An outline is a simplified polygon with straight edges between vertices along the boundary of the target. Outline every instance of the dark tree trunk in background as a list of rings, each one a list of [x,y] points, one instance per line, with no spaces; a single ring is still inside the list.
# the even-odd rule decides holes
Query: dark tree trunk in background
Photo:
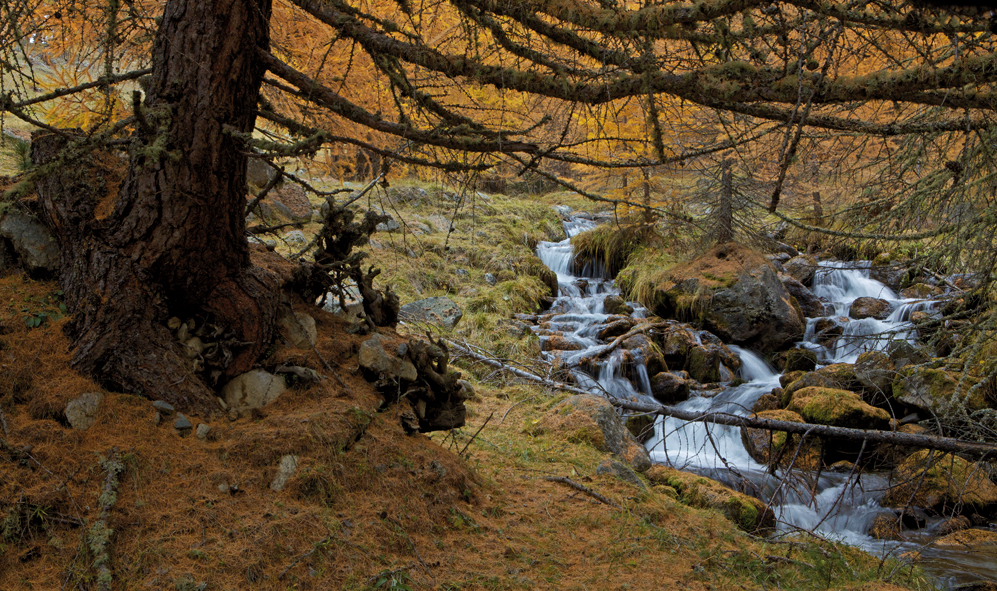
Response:
[[[224,373],[229,377],[250,369],[270,339],[274,329],[279,295],[272,275],[251,266],[244,221],[246,158],[238,140],[227,131],[251,132],[264,69],[254,58],[258,47],[267,48],[271,0],[169,0],[154,49],[152,79],[143,109],[150,126],[137,137],[125,178],[115,195],[113,182],[62,150],[74,141],[52,134],[35,140],[36,163],[53,162],[55,171],[37,184],[46,220],[59,237],[62,257],[61,282],[73,320],[74,366],[114,387],[203,413],[214,408],[213,392],[194,371],[166,324],[170,316],[207,318],[233,332],[234,356]]]

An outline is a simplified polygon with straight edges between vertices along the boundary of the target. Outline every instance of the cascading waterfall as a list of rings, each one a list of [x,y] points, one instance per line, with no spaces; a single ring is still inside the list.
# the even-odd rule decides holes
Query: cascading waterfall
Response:
[[[864,473],[858,478],[842,473],[801,474],[799,470],[788,476],[781,468],[770,475],[769,468],[754,461],[744,448],[739,428],[682,421],[659,417],[647,446],[653,461],[703,474],[771,502],[782,531],[809,530],[873,552],[906,551],[906,544],[873,540],[866,533],[872,520],[883,511],[877,505],[888,483],[884,475]],[[561,293],[552,306],[548,328],[577,345],[578,350],[558,352],[561,362],[570,367],[580,387],[621,398],[653,401],[647,369],[638,359],[630,380],[622,375],[624,351],[613,351],[599,366],[594,376],[578,368],[578,363],[604,345],[596,336],[609,317],[602,304],[606,296],[620,294],[612,280],[590,268],[583,270],[584,278],[576,277],[570,237],[596,226],[594,221],[574,218],[564,223],[569,238],[559,243],[541,242],[537,250],[539,258],[557,274]],[[916,335],[909,316],[915,311],[933,312],[934,303],[901,298],[881,283],[869,277],[868,264],[821,263],[814,280],[813,292],[830,304],[826,319],[843,327],[839,337],[819,343],[815,341],[815,319],[808,319],[807,333],[800,346],[816,351],[820,364],[853,363],[864,350],[886,350],[893,342],[912,342]],[[711,397],[694,396],[677,406],[684,410],[703,412],[714,411],[746,415],[760,396],[779,386],[779,375],[760,357],[748,350],[729,346],[741,359],[740,377],[746,382]],[[861,296],[888,300],[894,310],[886,320],[847,318],[851,304]],[[952,573],[950,563],[966,564],[960,553],[922,549],[922,556],[928,555],[942,584],[956,584],[964,579]],[[980,560],[976,574],[997,580],[997,566]],[[644,317],[647,311],[634,303],[634,317]],[[550,361],[556,353],[547,352]]]

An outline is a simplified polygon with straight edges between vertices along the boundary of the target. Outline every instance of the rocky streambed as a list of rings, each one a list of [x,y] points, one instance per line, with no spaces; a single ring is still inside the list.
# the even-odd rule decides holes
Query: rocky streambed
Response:
[[[658,287],[649,308],[623,300],[613,281],[596,263],[575,260],[569,238],[598,224],[593,217],[562,210],[568,241],[539,244],[538,255],[558,276],[560,295],[545,314],[520,316],[533,324],[550,365],[584,389],[603,397],[658,402],[688,410],[724,412],[820,425],[925,434],[956,397],[974,411],[992,406],[975,376],[966,376],[947,366],[944,357],[958,341],[958,333],[940,318],[939,309],[960,297],[959,277],[942,281],[910,273],[898,266],[816,259],[781,245],[782,252],[766,256],[735,244],[719,246],[675,271],[672,282]],[[651,481],[673,486],[684,497],[697,498],[679,469],[715,479],[720,508],[745,529],[772,527],[779,533],[808,530],[876,552],[916,557],[949,588],[978,580],[997,580],[997,560],[997,543],[991,524],[997,519],[997,490],[984,465],[949,454],[682,421],[626,416],[628,429],[643,444],[655,466],[646,473]],[[633,469],[647,470],[639,454],[619,450]]]

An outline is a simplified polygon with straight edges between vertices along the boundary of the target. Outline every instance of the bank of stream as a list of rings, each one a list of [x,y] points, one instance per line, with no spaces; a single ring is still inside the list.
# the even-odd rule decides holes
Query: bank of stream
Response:
[[[867,533],[876,516],[895,513],[880,506],[880,500],[889,485],[889,475],[847,468],[840,472],[773,469],[754,460],[745,447],[740,428],[657,417],[653,435],[645,444],[653,461],[707,476],[767,502],[776,514],[779,534],[804,530],[862,548],[876,555],[900,555],[915,551],[920,553],[919,564],[937,579],[941,587],[952,588],[971,581],[997,580],[996,556],[941,548],[929,544],[942,519],[929,519],[921,531],[910,534],[905,542],[876,540]],[[570,237],[595,227],[597,221],[570,215],[563,222],[568,238],[561,242],[543,242],[537,248],[539,258],[558,275],[560,294],[537,328],[549,363],[568,369],[577,383],[594,393],[629,400],[656,402],[645,359],[620,347],[605,355],[607,327],[621,319],[619,314],[606,313],[606,298],[621,295],[611,278],[597,265],[576,268]],[[806,334],[798,346],[816,353],[818,367],[836,363],[854,363],[863,351],[884,351],[898,343],[913,342],[917,335],[909,319],[914,311],[933,313],[934,302],[900,297],[882,283],[870,278],[867,263],[822,262],[814,275],[812,292],[825,303],[824,317],[808,318]],[[722,375],[721,383],[693,384],[688,399],[675,405],[682,410],[748,415],[759,398],[779,387],[781,374],[750,350],[727,345],[740,360],[739,385],[729,385],[733,375]],[[850,306],[860,297],[888,301],[893,310],[886,318],[847,319]],[[705,331],[693,331],[697,345],[719,346],[717,337]],[[630,318],[645,318],[649,312],[635,302],[626,302]]]

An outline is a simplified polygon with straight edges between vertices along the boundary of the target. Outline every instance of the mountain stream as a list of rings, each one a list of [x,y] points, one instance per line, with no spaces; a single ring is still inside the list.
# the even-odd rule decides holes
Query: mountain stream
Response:
[[[876,555],[899,555],[916,549],[922,553],[919,564],[945,588],[976,580],[997,580],[997,561],[992,557],[925,546],[931,537],[926,533],[922,543],[875,540],[866,533],[873,519],[886,511],[877,504],[888,484],[887,474],[863,473],[857,477],[850,474],[824,471],[817,475],[796,469],[788,478],[782,469],[770,475],[768,467],[753,460],[742,444],[740,428],[657,417],[653,437],[645,443],[653,461],[707,476],[770,503],[778,522],[778,533],[806,530],[858,547]],[[595,220],[571,216],[563,223],[569,238],[560,242],[543,242],[538,245],[538,257],[557,274],[560,292],[551,309],[541,339],[555,332],[578,348],[574,351],[547,351],[548,361],[569,368],[578,385],[600,395],[654,402],[646,366],[638,364],[629,378],[622,376],[624,352],[619,348],[588,372],[579,367],[580,362],[605,344],[596,336],[610,318],[603,307],[606,296],[621,294],[602,268],[583,268],[577,276],[570,237],[596,226]],[[822,262],[815,276],[812,292],[826,302],[827,321],[842,325],[841,335],[835,339],[815,340],[815,325],[820,319],[809,317],[806,334],[799,346],[815,351],[819,364],[854,363],[861,351],[886,349],[891,340],[911,340],[916,336],[908,320],[913,310],[931,311],[931,302],[903,299],[881,283],[869,277],[868,268],[861,263]],[[745,383],[706,395],[693,394],[677,408],[693,411],[718,411],[746,415],[759,397],[778,387],[780,374],[753,352],[734,346],[728,346],[742,360],[739,375]],[[895,309],[886,320],[867,319],[844,321],[854,300],[865,295],[889,301]],[[635,318],[646,318],[647,310],[630,301]]]

